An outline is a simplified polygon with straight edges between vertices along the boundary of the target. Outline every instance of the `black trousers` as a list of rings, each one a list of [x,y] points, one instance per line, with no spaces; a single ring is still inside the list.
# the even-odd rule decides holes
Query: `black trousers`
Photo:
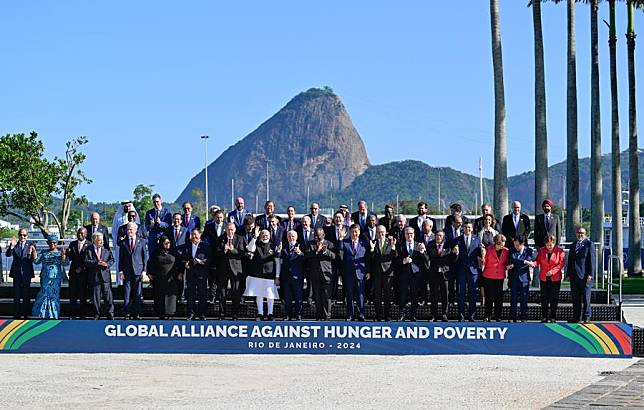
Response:
[[[284,305],[284,314],[285,318],[295,318],[301,316],[302,312],[302,303],[303,281],[302,276],[295,280],[291,277],[288,277],[281,279],[280,291]]]
[[[546,277],[546,281],[540,281],[540,295],[542,311],[542,318],[547,319],[556,320],[556,315],[558,303],[561,281],[552,281],[550,277]]]
[[[217,296],[217,276],[216,269],[212,267],[209,271],[208,276],[208,300],[211,301],[215,301],[215,300]]]
[[[591,319],[591,303],[592,281],[588,281],[586,277],[581,279],[578,276],[574,275],[570,277],[571,294],[573,307],[573,315],[572,319],[576,321],[583,321]]]
[[[451,303],[456,303],[457,301],[457,281],[456,277],[453,277],[448,279],[448,302]]]
[[[401,314],[401,318],[403,315],[408,319],[413,319],[416,315],[418,299],[417,301],[420,272],[415,274],[403,271],[399,273],[399,307]],[[407,309],[407,302],[409,299],[410,305]]]
[[[328,320],[331,319],[332,287],[333,289],[332,278],[332,272],[324,273],[326,272],[318,272],[312,271],[309,275],[311,282],[316,308],[316,319]],[[306,292],[303,296],[306,297]]]
[[[88,281],[86,272],[82,270],[82,272],[70,274],[69,285],[71,312],[72,317],[83,317],[88,310]]]
[[[187,281],[187,293],[188,315],[205,315],[207,310],[207,275],[191,275],[189,271]],[[195,302],[198,298],[198,304]]]
[[[383,318],[388,321],[391,320],[391,305],[393,290],[392,291],[393,283],[393,275],[391,274],[385,275],[381,273],[372,274],[371,280],[373,287],[374,294],[373,298],[376,317],[376,321]],[[384,311],[384,317],[383,314],[383,309]]]
[[[429,279],[430,283],[431,313],[434,319],[441,317],[447,314],[448,306],[448,294],[449,280],[445,279],[442,274],[431,274]],[[440,315],[439,313],[438,304],[440,298],[441,308]]]
[[[151,283],[153,293],[154,311],[159,316],[165,316],[166,312],[165,305],[165,299],[164,290],[162,286],[165,279],[159,276],[154,278],[150,283]]]
[[[241,276],[235,275],[230,271],[226,272],[217,271],[217,285],[216,294],[218,302],[219,317],[224,317],[226,313],[226,304],[228,284],[230,283],[230,297],[232,301],[232,318],[237,318],[241,301]]]
[[[13,278],[14,309],[14,317],[29,317],[31,313],[30,300],[30,289],[31,279],[20,276]]]
[[[503,300],[503,279],[495,279],[485,278],[485,318],[488,319],[493,318],[497,320],[501,320]],[[492,312],[494,309],[494,314],[492,317]]]
[[[92,286],[92,300],[94,311],[94,316],[101,316],[101,301],[103,301],[107,307],[107,316],[112,319],[114,315],[114,309],[111,285],[110,283],[97,283]]]

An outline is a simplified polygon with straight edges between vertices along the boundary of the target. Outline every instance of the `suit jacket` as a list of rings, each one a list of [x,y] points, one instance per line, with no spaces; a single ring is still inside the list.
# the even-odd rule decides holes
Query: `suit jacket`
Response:
[[[420,220],[421,222],[420,216],[416,216],[416,217],[410,219],[408,223],[408,226],[410,226],[414,228],[415,235],[417,235],[421,233],[422,229],[422,222],[419,227]],[[436,221],[435,219],[425,215],[425,219],[430,219],[433,223],[432,228],[432,232],[435,233],[437,232],[437,226]]]
[[[29,252],[29,249],[34,243],[27,240],[22,248],[18,242],[15,247],[9,247],[6,251],[5,256],[13,258],[10,270],[10,278],[16,278],[20,277],[26,279],[34,278],[34,274],[33,261]]]
[[[418,275],[423,267],[427,266],[428,258],[427,252],[422,253],[416,250],[418,243],[414,241],[411,256],[409,253],[407,247],[407,242],[403,241],[401,244],[400,241],[397,250],[398,258],[397,266],[400,274],[407,275]],[[412,263],[404,265],[402,260],[409,256],[412,258]]]
[[[207,277],[212,262],[212,252],[210,247],[203,241],[199,242],[194,258],[192,252],[192,242],[188,242],[183,245],[181,253],[184,262],[188,262],[188,266],[186,270],[186,275],[188,279],[193,278],[200,278]],[[198,263],[196,259],[200,259],[203,263]]]
[[[227,221],[230,222],[234,223],[237,228],[238,229],[243,227],[243,225],[244,217],[249,214],[252,216],[252,213],[249,212],[244,209],[240,211],[236,209],[228,213],[227,217]]]
[[[420,232],[415,237],[415,241],[418,242],[422,242],[424,243],[426,248],[428,248],[429,244],[434,241],[435,241],[435,235],[433,232],[429,234],[428,235],[426,239],[425,235],[427,235],[421,232]]]
[[[594,276],[596,269],[596,261],[595,263],[596,254],[594,245],[587,237],[582,243],[579,250],[576,249],[578,240],[569,245],[568,261],[566,271],[568,277],[572,277],[575,276],[580,279],[586,279]]]
[[[546,227],[545,220],[545,214],[540,214],[535,217],[534,235],[534,239],[535,245],[539,248],[545,246],[545,240],[546,236],[550,234],[555,236],[555,243],[558,247],[560,243],[561,231],[561,225],[560,220],[558,215],[551,213],[550,216],[550,222],[548,227]]]
[[[527,243],[527,238],[531,231],[531,224],[529,218],[526,214],[520,214],[519,229],[517,230],[514,225],[513,217],[513,213],[504,216],[502,223],[501,232],[506,238],[506,247],[510,248],[513,246],[512,241],[513,236],[524,235]]]
[[[536,261],[539,268],[540,281],[546,281],[548,271],[552,273],[550,277],[552,281],[561,281],[563,276],[562,272],[563,266],[564,268],[565,253],[563,249],[555,246],[549,260],[547,256],[547,250],[545,247],[538,250]]]
[[[370,235],[369,228],[365,226],[365,229],[361,232],[360,239],[366,242],[373,242],[377,239],[376,227],[373,228],[373,239]]]
[[[95,245],[93,244],[86,248],[84,262],[88,272],[88,283],[91,285],[96,285],[104,283],[107,284],[111,284],[111,276],[110,269],[114,262],[114,258],[112,252],[104,246],[101,251],[101,256],[100,260],[106,262],[108,266],[103,268],[103,267],[98,266],[99,259],[97,253]]]
[[[199,217],[194,215],[195,214],[191,214],[187,223],[186,222],[186,215],[182,214],[181,220],[182,219],[181,225],[185,227],[187,227],[186,228],[188,232],[192,232],[193,229],[198,228],[196,229],[201,229],[201,224],[200,219]]]
[[[315,223],[313,223],[313,218],[312,214],[311,214],[306,215],[311,218],[311,227],[314,229],[321,228],[325,228],[326,224],[326,217],[323,215],[319,213],[316,219]]]
[[[262,229],[268,229],[268,228],[270,224],[268,218],[268,217],[265,213],[255,217],[255,225],[260,227]],[[278,225],[280,221],[281,223],[281,217],[277,216],[278,221]]]
[[[127,237],[127,224],[126,224],[119,226],[117,233],[117,246],[120,246],[121,238]],[[136,235],[137,237],[142,238],[144,237],[144,230],[142,229],[140,224],[137,224],[138,227]]]
[[[370,245],[365,241],[358,239],[356,248],[354,252],[351,238],[346,238],[341,243],[339,254],[341,261],[341,268],[344,280],[350,280],[354,279],[363,280],[366,272],[367,274],[367,259],[366,257],[367,249]]]
[[[446,227],[451,226],[453,223],[454,219],[453,215],[449,214],[451,215],[447,215],[445,220],[444,225]],[[462,216],[462,226],[466,225],[464,224],[470,221],[469,220],[469,219],[463,215]]]
[[[90,224],[85,226],[85,227],[87,231],[87,238],[91,243],[92,241],[92,237],[93,233],[98,232],[102,233],[103,235],[103,241],[104,245],[103,246],[109,249],[110,249],[109,241],[110,237],[109,233],[108,235],[108,230],[106,226],[102,224],[99,224],[96,230],[93,230],[93,226],[94,225]]]
[[[475,219],[473,225],[473,230],[475,234],[478,234],[483,228],[483,216],[482,216]],[[494,223],[491,227],[498,232],[500,232],[501,228],[497,219],[495,217],[494,219]]]
[[[327,240],[324,240],[327,249],[323,252],[318,253],[316,243],[312,242],[309,244],[305,254],[306,265],[308,268],[311,275],[316,275],[323,274],[326,278],[330,280],[333,270],[332,261],[336,258],[336,254],[334,252],[334,244]]]
[[[79,275],[86,275],[86,269],[84,263],[85,254],[86,250],[90,247],[91,243],[89,240],[85,240],[82,246],[79,251],[79,241],[74,239],[69,245],[66,250],[66,257],[70,262],[69,274],[70,278]]]
[[[202,235],[202,239],[210,245],[214,245],[218,237],[224,234],[226,223],[225,221],[218,227],[213,220],[209,220],[204,224],[204,229]]]
[[[271,226],[270,228],[270,225],[268,229],[271,235],[270,238],[270,243],[273,250],[275,250],[280,244],[284,242],[285,234],[284,230],[283,229],[279,224],[275,230],[274,232]]]
[[[463,235],[463,227],[461,226],[455,236],[453,226],[449,225],[446,225],[444,229],[445,237],[445,244],[449,247],[451,248],[457,244],[457,238],[462,235]]]
[[[297,242],[300,244],[300,248],[304,251],[304,247],[308,246],[310,243],[314,241],[314,232],[312,228],[309,229],[310,233],[309,240],[305,242],[304,236],[304,232],[302,226],[300,226],[296,229],[297,235],[298,233]]]
[[[253,259],[257,265],[253,276],[266,279],[274,280],[276,276],[276,257],[280,255],[274,249],[271,243],[265,244],[257,241]]]
[[[407,228],[405,227],[401,229],[397,226],[395,226],[389,231],[389,235],[395,238],[396,238],[397,244],[401,244],[401,243],[405,242],[405,238],[404,231]]]
[[[385,227],[387,231],[390,231],[395,225],[395,217],[390,218],[386,216],[382,216],[378,221],[378,225],[381,225]]]
[[[291,226],[291,230],[295,230],[300,226],[300,222],[297,220],[290,221],[287,219],[282,219],[279,224],[282,228],[285,235],[289,230],[289,222],[291,222],[292,228]]]
[[[361,223],[360,219],[360,215],[359,211],[356,211],[351,214],[351,219],[352,223],[358,224],[360,226],[361,230],[362,231],[366,225],[366,221],[369,216],[372,215],[376,215],[376,219],[377,221],[377,216],[375,213],[368,211],[364,219],[364,223]]]
[[[494,245],[491,245],[486,248],[486,255],[484,261],[484,266],[482,276],[488,279],[504,279],[506,276],[506,268],[509,263],[509,248],[502,248],[500,257],[498,256]]]
[[[148,255],[147,247],[143,239],[139,238],[135,238],[134,249],[131,248],[130,239],[126,237],[119,246],[118,271],[123,273],[126,278],[131,278],[134,276],[139,276],[146,270],[146,266]]]
[[[214,251],[215,254],[217,270],[218,274],[226,275],[229,274],[235,276],[239,276],[243,274],[242,264],[242,260],[245,250],[242,237],[234,233],[232,240],[233,248],[230,252],[224,252],[224,248],[228,241],[228,236],[225,234],[216,239],[216,247]]]
[[[455,277],[456,274],[452,266],[456,259],[456,255],[453,251],[453,247],[449,246],[445,240],[442,245],[442,249],[439,255],[439,246],[434,240],[426,250],[426,254],[430,260],[429,265],[429,271],[430,277],[439,277],[445,280]]]
[[[300,255],[291,250],[290,245],[286,244],[283,248],[280,255],[282,262],[280,276],[280,280],[302,280],[304,276],[304,260],[305,256],[303,251]]]
[[[513,248],[510,252],[510,256],[509,263],[513,265],[513,268],[508,273],[512,280],[517,280],[524,284],[530,283],[530,267],[525,263],[528,261],[535,261],[537,254],[535,250],[527,246],[524,246],[523,250],[520,252]]]
[[[454,266],[457,275],[470,275],[474,276],[480,274],[481,270],[479,264],[479,259],[482,255],[481,249],[482,245],[479,237],[473,234],[470,237],[469,247],[466,247],[465,235],[458,236],[456,243],[459,248],[459,254],[456,258]]]
[[[145,215],[144,221],[144,225],[149,237],[151,241],[155,241],[159,237],[172,225],[172,211],[167,208],[162,208],[160,211],[154,208],[147,211]],[[157,216],[160,220],[160,224],[156,224],[152,227],[151,221],[155,220]]]
[[[397,252],[396,248],[392,246],[389,240],[385,239],[384,250],[379,245],[377,240],[373,252],[370,246],[367,249],[367,271],[373,276],[386,276],[390,277],[394,275],[395,261],[397,257]]]
[[[187,242],[189,242],[189,238],[190,234],[188,230],[184,227],[180,225],[179,234],[177,238],[175,228],[174,226],[169,227],[166,231],[166,236],[170,239],[173,249],[178,249],[182,246]]]

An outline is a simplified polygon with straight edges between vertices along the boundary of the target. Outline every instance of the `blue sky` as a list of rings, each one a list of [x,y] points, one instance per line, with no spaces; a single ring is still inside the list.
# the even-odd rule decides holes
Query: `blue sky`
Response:
[[[44,140],[50,156],[63,154],[65,140],[82,134],[89,137],[85,170],[95,183],[80,190],[94,201],[114,201],[130,197],[135,184],[153,184],[167,200],[174,200],[192,176],[203,168],[204,154],[200,134],[210,134],[209,161],[257,127],[301,91],[316,86],[330,85],[342,98],[374,164],[403,159],[420,159],[432,165],[450,166],[476,175],[479,155],[483,156],[486,177],[492,175],[493,147],[493,92],[488,1],[368,1],[257,1],[231,2],[117,1],[104,2],[56,1],[0,2],[2,25],[0,44],[2,91],[0,102],[0,134],[37,131]],[[500,0],[506,94],[509,175],[533,169],[534,104],[532,15],[526,0]],[[547,3],[543,7],[548,112],[549,156],[551,164],[565,159],[566,101],[566,7]],[[590,51],[588,6],[577,6],[577,36],[580,156],[589,155]],[[618,4],[618,57],[622,148],[627,148],[627,92],[625,30],[625,4]],[[610,101],[607,28],[600,24],[600,43],[603,152],[610,151]],[[636,59],[639,84],[644,83],[644,49],[639,46]],[[644,13],[637,12],[637,30],[644,33]],[[638,102],[644,113],[644,91],[638,86]],[[601,5],[600,18],[608,19],[607,5]]]

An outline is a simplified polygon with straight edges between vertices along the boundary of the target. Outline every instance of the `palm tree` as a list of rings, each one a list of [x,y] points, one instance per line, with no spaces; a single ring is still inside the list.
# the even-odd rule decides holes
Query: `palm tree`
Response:
[[[598,41],[598,6],[599,0],[590,0],[591,54],[591,170],[591,238],[595,241],[602,241],[603,222],[604,212],[602,178],[602,167],[600,105],[599,64]]]
[[[618,94],[617,69],[616,47],[617,43],[615,15],[615,0],[609,0],[609,43],[610,65],[611,95],[611,138],[612,160],[611,172],[612,182],[612,254],[623,261],[623,235],[622,212],[622,197],[620,144],[619,125]],[[618,265],[613,265],[613,269],[617,269]]]
[[[629,273],[634,274],[638,274],[642,271],[640,250],[641,246],[641,239],[639,203],[639,175],[637,135],[636,102],[635,63],[635,40],[636,36],[634,26],[634,22],[635,6],[640,7],[644,6],[644,1],[628,0],[627,5],[627,12],[628,20],[626,38],[627,38],[628,60],[629,102],[629,262]]]
[[[506,127],[505,118],[506,115],[505,108],[502,54],[499,9],[498,0],[490,0],[491,37],[492,43],[493,68],[494,76],[495,112],[495,145],[494,180],[494,208],[495,214],[499,217],[508,213],[508,192],[507,169]]]
[[[541,16],[541,0],[531,1],[527,5],[532,7],[533,19],[534,43],[535,67],[535,199],[535,203],[534,208],[535,214],[539,211],[542,201],[548,197],[549,188],[548,171],[547,132],[546,109],[545,77],[544,56]]]

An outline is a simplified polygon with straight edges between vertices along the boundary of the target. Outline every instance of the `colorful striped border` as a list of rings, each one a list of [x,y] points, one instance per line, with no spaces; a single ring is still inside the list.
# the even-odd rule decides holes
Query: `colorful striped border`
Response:
[[[0,350],[10,350],[8,351],[18,350],[26,342],[48,331],[58,325],[62,321],[58,320],[5,320],[0,322]]]
[[[556,323],[545,325],[552,331],[576,343],[587,351],[590,355],[624,355],[628,356],[632,355],[632,338],[629,326],[620,323],[582,324],[560,324]]]

